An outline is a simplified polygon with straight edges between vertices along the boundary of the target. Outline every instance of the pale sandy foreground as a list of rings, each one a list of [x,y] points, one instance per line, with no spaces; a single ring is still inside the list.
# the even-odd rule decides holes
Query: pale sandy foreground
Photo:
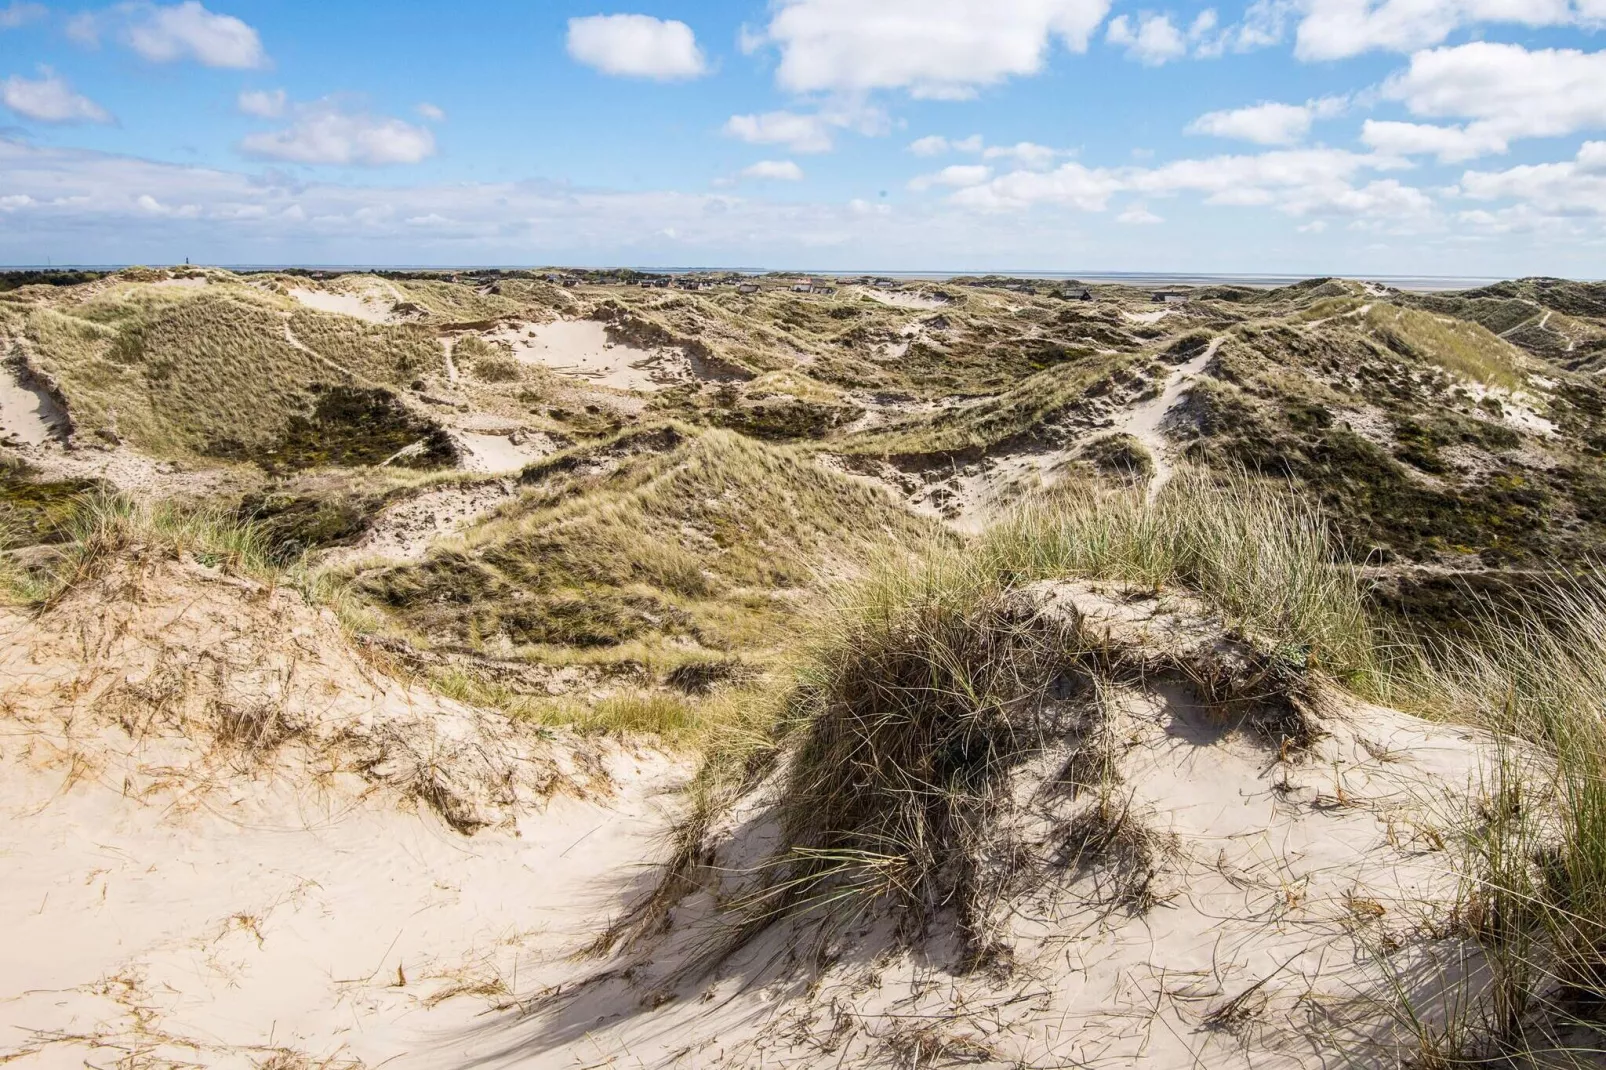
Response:
[[[958,971],[954,938],[939,928],[908,942],[875,910],[839,929],[780,923],[722,962],[701,958],[729,903],[772,848],[776,772],[709,834],[711,883],[687,896],[629,949],[608,960],[576,956],[654,881],[689,768],[649,749],[537,731],[432,695],[351,646],[327,612],[190,561],[126,560],[37,616],[0,609],[0,866],[0,1063],[17,1067],[438,1067],[1325,1066],[1378,1060],[1402,1034],[1388,1008],[1397,982],[1428,1005],[1465,950],[1446,924],[1459,884],[1450,832],[1482,790],[1487,740],[1346,700],[1323,704],[1320,741],[1297,761],[1208,716],[1157,668],[1216,649],[1219,630],[1187,603],[1067,585],[1034,591],[1042,611],[1086,620],[1156,666],[1155,683],[1109,696],[1125,807],[1152,835],[1152,855],[1052,869],[997,903],[990,922],[1004,955],[986,969]],[[1065,754],[1051,746],[1017,771],[1009,840],[1038,851],[1079,803],[1041,794]],[[1137,865],[1146,866],[1142,910],[1111,898]]]

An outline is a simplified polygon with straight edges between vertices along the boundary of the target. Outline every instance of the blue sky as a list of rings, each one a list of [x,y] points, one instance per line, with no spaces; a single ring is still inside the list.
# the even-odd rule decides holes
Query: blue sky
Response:
[[[906,270],[1015,270],[1606,276],[1606,0],[759,0],[483,1],[450,9],[420,0],[326,4],[241,0],[85,4],[0,0],[0,263],[38,263],[607,264]]]

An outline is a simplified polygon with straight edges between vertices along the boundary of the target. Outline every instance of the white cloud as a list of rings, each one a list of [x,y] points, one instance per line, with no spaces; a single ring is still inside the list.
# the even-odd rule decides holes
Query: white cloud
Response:
[[[246,69],[261,68],[268,62],[256,30],[238,18],[209,12],[198,0],[185,0],[179,4],[168,6],[146,3],[125,4],[113,9],[114,16],[123,18],[122,37],[125,44],[148,61],[163,63],[189,59],[210,67]]]
[[[573,18],[568,21],[567,51],[574,60],[609,75],[667,80],[694,79],[708,72],[707,64],[690,27],[683,22],[636,14],[617,14]]]
[[[881,136],[891,131],[891,120],[882,109],[850,102],[831,105],[814,114],[808,114],[784,110],[758,114],[732,116],[725,125],[724,133],[752,144],[781,144],[798,153],[828,152],[834,147],[833,130],[848,129],[865,136]]]
[[[870,202],[861,198],[854,198],[849,203],[849,209],[855,216],[886,216],[891,215],[892,211],[889,205]]]
[[[1157,66],[1192,54],[1196,58],[1218,58],[1230,48],[1236,48],[1242,27],[1219,29],[1219,16],[1214,8],[1207,8],[1199,13],[1184,32],[1172,19],[1171,15],[1144,11],[1134,18],[1125,14],[1112,19],[1107,28],[1105,40],[1112,45],[1124,48],[1127,56],[1149,66]]]
[[[1116,217],[1116,222],[1132,225],[1151,225],[1163,223],[1164,219],[1141,204],[1133,204]]]
[[[267,118],[276,118],[284,114],[288,101],[287,92],[282,89],[269,90],[241,91],[237,98],[238,111],[248,115]]]
[[[800,181],[805,177],[802,169],[794,161],[771,161],[767,160],[758,162],[744,169],[740,174],[746,178],[787,181]]]
[[[1352,101],[1349,96],[1328,96],[1309,100],[1301,105],[1290,105],[1277,102],[1265,102],[1239,109],[1208,113],[1190,124],[1186,132],[1246,140],[1257,144],[1282,146],[1296,144],[1304,139],[1314,122],[1336,118],[1349,111]]]
[[[1261,154],[1177,160],[1157,168],[1091,169],[1073,161],[1048,172],[1015,171],[960,190],[949,198],[953,203],[990,211],[1023,210],[1042,204],[1067,206],[1090,212],[1104,211],[1111,196],[1122,191],[1161,197],[1187,192],[1203,195],[1207,204],[1222,206],[1271,206],[1293,215],[1327,213],[1366,216],[1400,216],[1425,213],[1433,206],[1429,195],[1392,179],[1374,180],[1358,188],[1353,181],[1361,172],[1393,169],[1404,165],[1400,160],[1333,149],[1302,149],[1266,152]]]
[[[1469,126],[1446,126],[1390,121],[1367,120],[1363,125],[1361,140],[1376,151],[1391,155],[1436,155],[1441,162],[1460,162],[1493,153],[1505,153],[1508,147],[1508,138],[1483,124],[1473,124]]]
[[[1592,0],[1578,0],[1576,9],[1570,0],[1305,0],[1304,14],[1297,31],[1295,55],[1304,60],[1340,59],[1373,50],[1411,51],[1440,44],[1461,26],[1485,22],[1514,23],[1532,27],[1565,25],[1589,17]]]
[[[816,153],[830,151],[833,147],[832,134],[821,116],[784,111],[776,111],[754,115],[735,115],[728,120],[724,129],[727,134],[751,144],[781,144],[798,153]]]
[[[1477,200],[1516,199],[1547,215],[1557,215],[1582,213],[1606,215],[1606,141],[1584,142],[1573,160],[1515,167],[1504,171],[1468,171],[1461,178],[1459,188],[1464,196]]]
[[[982,153],[984,159],[1013,159],[1022,166],[1033,170],[1049,166],[1061,153],[1054,149],[1030,142],[1021,141],[1013,145],[987,147]]]
[[[417,104],[414,110],[416,114],[428,121],[437,123],[444,122],[446,118],[446,113],[442,108],[427,102]]]
[[[1103,169],[1093,170],[1072,161],[1050,172],[1019,171],[1000,176],[988,183],[961,189],[950,198],[954,204],[990,211],[1018,210],[1041,204],[1070,206],[1085,211],[1103,211],[1112,195],[1127,187],[1125,180],[1115,172]]]
[[[966,187],[978,185],[987,181],[992,175],[992,168],[985,165],[952,165],[932,174],[919,176],[909,182],[908,186],[911,190],[923,191],[935,186]]]
[[[39,121],[54,123],[108,123],[113,121],[111,115],[88,98],[74,92],[66,81],[49,68],[40,66],[40,77],[32,80],[14,74],[0,84],[0,102],[16,114]]]
[[[902,89],[919,98],[960,99],[1011,77],[1034,75],[1041,70],[1055,41],[1074,52],[1082,52],[1109,9],[1108,0],[878,0],[779,0],[761,40],[780,49],[777,82],[790,92],[860,92]]]
[[[1606,128],[1606,52],[1587,53],[1568,49],[1528,50],[1518,45],[1479,42],[1413,54],[1408,69],[1390,78],[1383,87],[1383,96],[1403,102],[1413,116],[1472,120],[1459,135],[1434,135],[1462,151],[1481,144],[1500,152],[1505,139],[1567,135],[1580,130]]]
[[[41,4],[23,0],[13,0],[5,7],[0,9],[0,30],[14,29],[48,16],[48,9]]]
[[[979,133],[963,139],[952,140],[942,136],[929,136],[918,139],[909,146],[909,150],[916,155],[929,157],[954,152],[977,153],[983,151],[983,138]]]
[[[1325,220],[1317,219],[1300,225],[1296,227],[1296,231],[1300,233],[1306,233],[1319,234],[1325,232],[1328,228],[1328,224]]]
[[[1144,13],[1135,22],[1124,14],[1112,19],[1107,29],[1106,40],[1111,44],[1124,48],[1128,57],[1150,66],[1158,66],[1187,55],[1188,49],[1187,37],[1172,23],[1168,15]]]
[[[1205,113],[1186,127],[1186,133],[1237,139],[1265,145],[1291,145],[1302,141],[1309,131],[1314,117],[1314,109],[1307,105],[1293,105],[1270,102],[1233,110]]]
[[[354,165],[373,166],[416,163],[435,154],[434,135],[427,129],[398,119],[346,112],[328,101],[299,107],[292,125],[282,130],[251,134],[242,140],[240,149],[249,156],[315,165]]]

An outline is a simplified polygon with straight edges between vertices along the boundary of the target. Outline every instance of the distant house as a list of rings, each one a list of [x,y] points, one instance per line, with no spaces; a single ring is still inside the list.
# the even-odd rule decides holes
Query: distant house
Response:
[[[826,285],[814,285],[813,292],[821,294],[835,294],[838,287]]]
[[[1151,299],[1152,303],[1177,304],[1187,303],[1190,297],[1187,293],[1179,291],[1157,291],[1152,294]]]
[[[759,292],[760,288],[756,283],[742,283],[737,286],[737,292],[740,294],[755,294]]]
[[[794,283],[791,287],[792,292],[801,293],[810,293],[814,291],[815,287],[813,281],[805,279]]]
[[[655,285],[655,281],[648,279],[642,279],[639,284],[640,288],[653,288]]]
[[[1084,288],[1079,291],[1066,291],[1064,295],[1066,299],[1084,301],[1090,301],[1094,300],[1093,293],[1088,289]]]

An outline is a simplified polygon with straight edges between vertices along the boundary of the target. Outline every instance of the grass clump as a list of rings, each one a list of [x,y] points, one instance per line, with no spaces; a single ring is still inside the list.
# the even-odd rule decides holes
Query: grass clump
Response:
[[[785,752],[790,756],[778,801],[782,846],[746,901],[739,941],[780,915],[836,903],[845,910],[889,902],[911,932],[952,910],[972,959],[986,958],[988,908],[1021,866],[997,819],[1008,798],[1010,771],[1041,750],[1047,738],[1074,736],[1094,752],[1100,748],[1101,680],[1157,671],[1155,665],[1128,665],[1077,624],[1041,612],[1022,588],[1041,580],[1084,578],[1190,588],[1269,651],[1250,673],[1255,701],[1280,716],[1277,692],[1317,665],[1360,686],[1373,686],[1379,657],[1365,618],[1362,583],[1336,560],[1320,515],[1281,489],[1241,477],[1216,481],[1185,471],[1151,502],[1141,488],[1067,490],[1037,501],[966,547],[933,542],[914,554],[889,557],[868,578],[841,593],[799,655],[794,683],[779,701],[772,737],[705,767],[701,799],[719,802]],[[1151,875],[1156,854],[1137,823],[1086,824],[1068,825],[1060,866],[1100,877],[1129,860]],[[1201,700],[1226,709],[1242,704],[1235,683],[1178,663],[1174,674],[1201,690]],[[1134,909],[1152,901],[1147,875],[1110,898]],[[1101,821],[1120,809],[1113,798],[1101,798]]]
[[[97,578],[121,556],[135,552],[190,556],[205,565],[263,581],[274,581],[285,577],[287,567],[273,555],[269,541],[257,525],[241,521],[229,510],[168,501],[143,501],[119,494],[99,492],[78,497],[70,515],[60,525],[60,539],[49,555],[25,568],[12,564],[5,571],[5,592],[11,602],[38,607],[50,605],[78,586]]]

